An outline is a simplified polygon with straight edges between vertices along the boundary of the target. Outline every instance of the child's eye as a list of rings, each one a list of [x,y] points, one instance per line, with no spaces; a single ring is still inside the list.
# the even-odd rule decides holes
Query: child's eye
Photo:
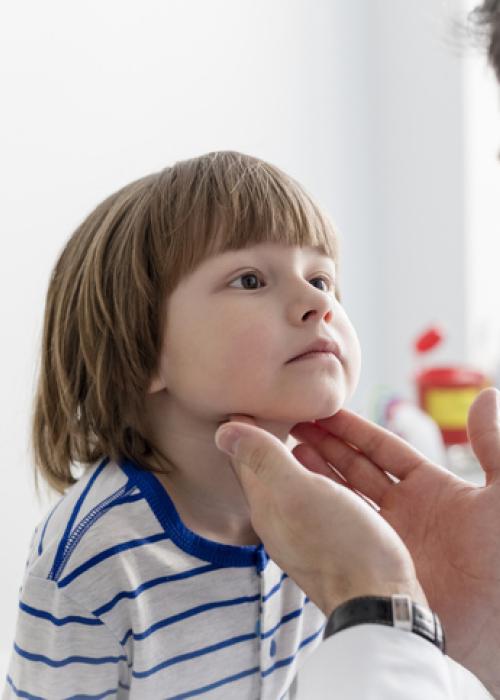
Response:
[[[244,279],[252,279],[257,280],[259,279],[258,275],[252,272],[246,272],[248,273],[244,273],[233,280],[233,282]],[[255,287],[253,284],[249,287],[245,287],[248,289],[255,289]]]
[[[253,272],[244,273],[233,280],[230,286],[237,280],[247,279],[260,280],[259,275]],[[325,283],[328,288],[323,291],[333,291],[334,285],[333,281],[328,277],[317,276],[312,280],[320,280]],[[254,282],[246,289],[255,289],[255,282]]]
[[[319,276],[312,279],[316,280],[320,280],[324,283],[326,284],[327,288],[325,291],[333,291],[334,285],[334,283],[330,278],[326,277]]]

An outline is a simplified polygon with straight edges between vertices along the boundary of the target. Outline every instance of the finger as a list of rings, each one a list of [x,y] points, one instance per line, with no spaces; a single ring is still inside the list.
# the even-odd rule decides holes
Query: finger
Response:
[[[472,448],[486,476],[486,486],[495,481],[500,481],[500,430],[499,411],[500,393],[497,389],[490,387],[482,391],[476,398],[469,410],[467,424],[468,434]]]
[[[297,460],[311,472],[324,476],[342,485],[347,485],[346,480],[336,472],[336,470],[327,463],[318,452],[309,445],[302,443],[292,448],[292,453]]]
[[[231,422],[218,428],[215,434],[215,442],[218,448],[230,454],[232,465],[240,480],[247,496],[251,498],[256,488],[261,492],[263,486],[269,493],[288,491],[297,488],[297,477],[302,484],[304,478],[308,478],[308,471],[302,467],[289,450],[281,441],[272,434],[256,426],[239,422]],[[237,440],[232,443],[229,439],[231,436]],[[261,487],[255,486],[258,481]]]
[[[335,467],[327,463],[316,450],[309,445],[302,443],[293,448],[292,453],[308,470],[325,477],[348,489],[361,498],[368,505],[378,511],[379,507],[370,499],[353,487]]]
[[[408,476],[414,469],[425,464],[430,464],[423,455],[403,440],[391,432],[348,410],[342,409],[331,417],[314,421],[316,425],[358,449],[375,464],[380,466],[383,470],[389,472],[401,480]]]
[[[313,424],[301,424],[292,429],[292,435],[312,446],[318,452],[321,459],[332,465],[352,487],[376,503],[380,503],[389,488],[394,483],[388,475],[361,452],[334,436]]]

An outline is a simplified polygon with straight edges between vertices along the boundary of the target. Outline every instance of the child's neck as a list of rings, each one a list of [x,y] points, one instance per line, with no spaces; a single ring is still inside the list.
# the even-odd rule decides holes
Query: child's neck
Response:
[[[260,543],[260,539],[254,531],[248,515],[248,509],[239,512],[235,503],[232,508],[220,494],[214,497],[212,493],[208,493],[204,486],[193,482],[186,474],[176,470],[175,473],[157,476],[164,486],[175,505],[179,515],[185,526],[194,532],[204,537],[224,544],[239,545],[252,545]]]
[[[216,448],[214,436],[220,421],[201,421],[185,414],[176,404],[174,408],[162,391],[149,395],[146,408],[155,441],[171,460],[175,467],[170,473],[157,476],[168,492],[185,526],[204,537],[226,544],[241,545],[259,544],[260,540],[252,528],[247,502],[239,482],[230,464],[229,457]],[[288,428],[266,425],[261,426],[274,432],[283,441],[294,439],[288,437]]]

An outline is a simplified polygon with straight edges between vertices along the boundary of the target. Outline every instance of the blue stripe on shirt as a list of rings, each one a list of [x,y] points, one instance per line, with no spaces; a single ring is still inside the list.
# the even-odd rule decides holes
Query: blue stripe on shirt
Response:
[[[76,502],[71,515],[68,521],[63,535],[60,541],[52,567],[48,578],[52,580],[59,566],[65,550],[67,540],[72,530],[73,524],[84,501],[88,493],[108,462],[109,462],[109,458],[105,458],[101,463],[97,469],[95,470],[81,494]]]
[[[300,616],[303,612],[304,608],[304,604],[302,607],[295,610],[283,616],[279,622],[272,628],[267,631],[262,633],[262,639],[265,639],[273,635],[280,626],[293,619]]]
[[[234,682],[248,676],[259,672],[259,667],[255,667],[247,670],[202,687],[180,694],[173,696],[169,696],[164,700],[182,700],[202,694],[228,683]]]
[[[43,610],[32,607],[21,601],[19,604],[19,608],[28,614],[37,617],[48,620],[57,626],[60,626],[71,623],[76,623],[94,626],[103,625],[104,623],[100,620],[96,618],[87,618],[80,616],[71,615],[62,618],[58,618]]]
[[[93,665],[100,665],[110,663],[118,663],[121,661],[127,661],[127,657],[124,655],[116,656],[94,657],[88,657],[76,655],[67,657],[59,660],[55,660],[45,655],[32,653],[23,649],[14,642],[14,650],[22,657],[30,661],[35,661],[43,663],[51,667],[56,668],[62,667],[74,663],[83,663]]]
[[[10,686],[17,697],[24,698],[28,700],[48,700],[40,696],[36,696],[29,693],[21,690],[16,687],[13,682],[11,677],[8,675],[6,680]]]
[[[116,691],[117,693],[118,688],[113,688],[97,695],[80,694],[74,695],[64,699],[65,700],[100,700],[107,697],[112,696],[110,695],[116,696]]]
[[[135,678],[146,678],[163,669],[169,666],[207,654],[236,644],[254,639],[257,637],[255,633],[251,633],[237,637],[234,637],[192,652],[187,652],[181,655],[168,659],[145,671],[132,671],[132,676]]]
[[[147,677],[164,668],[179,662],[197,657],[228,646],[252,639],[257,638],[257,634],[254,633],[231,638],[210,646],[195,651],[171,658],[145,671],[133,671],[133,676],[139,678]],[[304,612],[302,607],[282,617],[280,622],[268,632],[260,635],[260,639],[265,639],[275,632],[281,625],[299,616]],[[209,605],[200,606],[186,612],[196,614],[204,609],[211,607],[218,607],[217,603]],[[255,596],[242,599],[235,599],[235,601],[221,601],[224,603],[230,603],[240,601],[245,602],[251,600],[257,600],[259,596]],[[170,623],[178,621],[179,618],[186,616],[185,612],[170,618],[166,618]],[[143,639],[151,633],[148,630],[148,634],[145,633],[134,635],[134,639],[139,640]],[[315,634],[303,642],[299,649],[314,639],[318,633]],[[127,633],[120,644],[124,645],[131,633]],[[151,627],[157,627],[159,623]],[[285,665],[282,661],[279,665]],[[290,661],[294,658],[290,656]]]
[[[83,694],[74,695],[64,699],[66,700],[99,700],[117,693],[117,688],[114,688],[95,695]],[[10,676],[7,676],[7,681],[16,696],[22,698],[29,700],[45,700],[47,699],[40,696],[36,696],[21,690],[16,687]],[[123,688],[122,684],[119,685]]]
[[[73,571],[61,580],[57,582],[59,589],[66,586],[79,576],[108,558],[129,549],[139,547],[157,542],[162,540],[169,539],[168,535],[163,532],[152,536],[122,543],[104,550],[98,554],[74,569]]]
[[[130,497],[129,493],[136,488],[128,482],[112,494],[109,495],[93,508],[87,514],[72,531],[66,543],[64,551],[58,567],[53,576],[54,580],[59,580],[70,558],[84,535],[96,522],[113,508],[120,505],[139,500],[143,498],[142,494],[138,494]],[[128,500],[131,497],[132,501]]]
[[[280,660],[276,662],[270,667],[261,673],[262,678],[263,678],[269,675],[279,668],[288,665],[294,661],[300,649],[306,646],[317,638],[324,631],[325,625],[322,625],[317,631],[308,637],[302,640],[296,652],[291,656]]]
[[[241,642],[257,638],[257,634],[253,633],[229,639],[224,641],[201,649],[194,652],[182,654],[167,660],[145,671],[132,671],[132,676],[139,679],[148,677],[157,672],[162,670],[167,667],[183,661],[192,659],[199,656],[216,651]],[[261,673],[262,678],[269,675],[279,668],[286,666],[294,661],[300,649],[316,639],[318,635],[324,631],[325,624],[318,631],[303,640],[293,655],[275,662],[272,666]],[[176,697],[190,697],[212,689],[221,684],[230,682],[234,677],[230,677],[214,683]],[[237,679],[240,677],[238,673]]]
[[[281,586],[284,580],[288,578],[288,575],[284,572],[281,577],[279,582],[266,594],[262,596],[262,601],[265,602],[270,598],[278,591],[281,589]]]
[[[209,610],[254,602],[260,600],[260,594],[252,596],[246,596],[233,599],[219,601],[203,604],[163,619],[155,623],[143,632],[133,634],[133,630],[128,630],[121,642],[123,646],[126,642],[132,633],[134,640],[143,640],[159,629],[204,612]]]
[[[93,611],[93,615],[100,616],[108,612],[121,600],[125,598],[132,599],[137,597],[142,593],[151,588],[168,582],[180,580],[200,575],[205,573],[212,572],[220,568],[219,566],[212,564],[207,565],[179,573],[155,578],[145,582],[136,588],[130,591],[122,591],[116,595],[107,603]]]

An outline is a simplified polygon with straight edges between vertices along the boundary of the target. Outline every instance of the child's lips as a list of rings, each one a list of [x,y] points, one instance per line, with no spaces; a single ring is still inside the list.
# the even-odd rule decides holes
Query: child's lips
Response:
[[[333,355],[338,360],[342,359],[339,346],[334,340],[323,338],[318,339],[307,347],[300,353],[288,360],[290,362],[310,357],[320,357],[322,354],[327,355]]]
[[[315,360],[324,362],[339,361],[337,356],[331,352],[326,352],[310,352],[302,355],[296,358],[294,358],[289,362],[298,362],[310,360]]]

